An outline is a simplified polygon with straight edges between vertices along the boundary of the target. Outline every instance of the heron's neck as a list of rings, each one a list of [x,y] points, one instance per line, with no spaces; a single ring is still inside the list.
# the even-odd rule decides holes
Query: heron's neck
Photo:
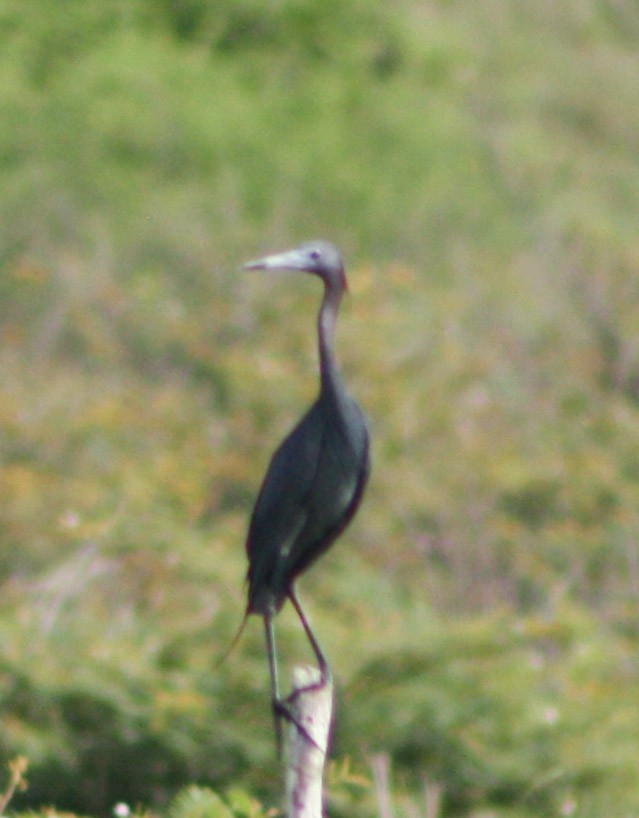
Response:
[[[321,382],[322,388],[330,387],[338,376],[338,369],[334,349],[335,330],[338,311],[343,293],[342,288],[326,284],[323,301],[318,314],[318,329]]]

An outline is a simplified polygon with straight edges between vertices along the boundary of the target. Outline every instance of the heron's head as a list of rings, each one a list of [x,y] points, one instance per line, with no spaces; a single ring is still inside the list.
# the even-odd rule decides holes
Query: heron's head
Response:
[[[343,290],[347,289],[347,285],[342,258],[336,247],[329,242],[322,240],[313,240],[305,243],[293,249],[249,262],[243,265],[244,269],[262,270],[270,270],[285,269],[307,272],[320,276],[327,286],[337,286]]]

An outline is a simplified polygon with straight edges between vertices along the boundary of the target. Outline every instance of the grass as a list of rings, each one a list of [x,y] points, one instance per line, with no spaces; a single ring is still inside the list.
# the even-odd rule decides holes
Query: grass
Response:
[[[242,616],[245,524],[267,457],[316,390],[313,320],[319,294],[313,281],[238,273],[242,260],[314,235],[330,237],[346,251],[352,297],[342,310],[338,347],[347,378],[372,419],[375,469],[365,507],[343,541],[304,582],[304,592],[336,671],[340,700],[330,798],[332,814],[365,817],[391,804],[397,815],[593,815],[636,812],[639,796],[634,771],[638,572],[636,554],[639,449],[637,313],[637,65],[633,35],[639,24],[631,4],[406,3],[391,12],[362,3],[221,4],[214,14],[205,4],[136,3],[69,3],[64,16],[44,5],[28,21],[13,1],[0,11],[1,213],[0,337],[1,343],[0,678],[2,759],[29,758],[29,790],[5,794],[13,809],[104,815],[118,802],[160,814],[258,815],[278,800],[261,629],[252,622],[237,652],[221,669],[215,665]],[[293,618],[284,610],[279,622],[283,657],[292,663],[306,650]]]

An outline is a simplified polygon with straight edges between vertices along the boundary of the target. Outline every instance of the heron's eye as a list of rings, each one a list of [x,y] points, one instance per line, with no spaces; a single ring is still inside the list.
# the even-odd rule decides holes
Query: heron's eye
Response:
[[[312,249],[309,254],[311,259],[315,261],[319,259],[321,254],[320,255],[320,251],[316,249]]]

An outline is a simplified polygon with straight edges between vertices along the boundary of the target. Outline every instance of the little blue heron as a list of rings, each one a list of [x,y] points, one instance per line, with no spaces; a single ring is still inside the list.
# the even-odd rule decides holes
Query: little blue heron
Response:
[[[247,270],[292,270],[314,274],[324,282],[324,295],[317,319],[319,350],[320,390],[315,402],[273,454],[253,510],[246,543],[248,559],[248,602],[245,616],[256,614],[263,616],[271,679],[272,697],[279,751],[281,739],[279,716],[294,721],[279,693],[273,619],[288,598],[293,604],[318,662],[322,686],[330,676],[329,666],[297,597],[294,583],[298,576],[329,548],[351,520],[358,507],[369,476],[369,439],[366,420],[361,409],[348,392],[340,376],[334,353],[334,334],[339,306],[347,285],[342,258],[336,247],[325,241],[311,241],[289,251],[255,260],[244,265]]]

